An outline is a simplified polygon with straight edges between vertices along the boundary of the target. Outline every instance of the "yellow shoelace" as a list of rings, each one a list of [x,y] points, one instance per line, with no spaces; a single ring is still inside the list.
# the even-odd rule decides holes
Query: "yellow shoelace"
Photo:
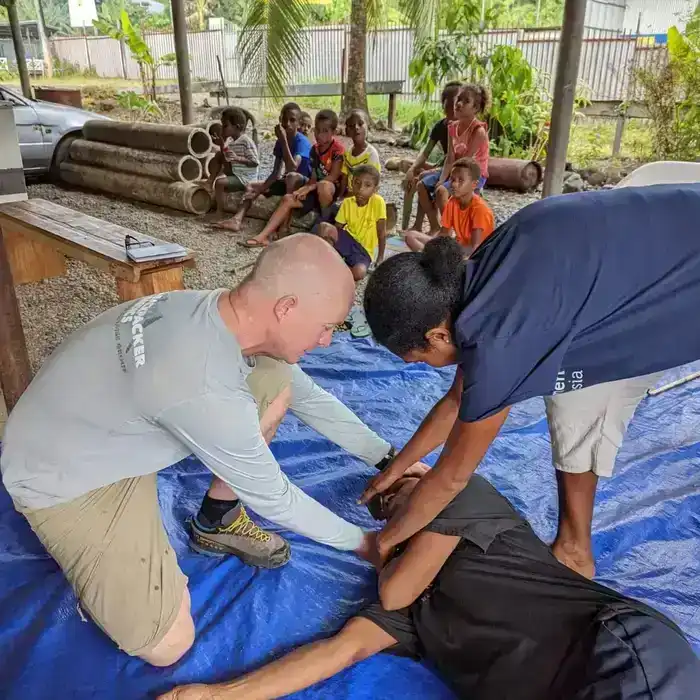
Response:
[[[267,542],[271,539],[270,535],[260,528],[251,520],[243,506],[241,506],[240,513],[237,519],[228,526],[221,528],[221,531],[231,534],[248,537],[263,542]]]

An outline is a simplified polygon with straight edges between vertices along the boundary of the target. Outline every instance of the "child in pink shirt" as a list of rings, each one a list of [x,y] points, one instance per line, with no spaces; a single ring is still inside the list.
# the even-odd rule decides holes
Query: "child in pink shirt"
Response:
[[[474,193],[480,194],[488,177],[489,142],[486,123],[478,119],[478,115],[483,114],[488,107],[490,100],[488,90],[483,86],[472,84],[465,84],[461,88],[455,100],[454,114],[457,119],[448,125],[448,151],[440,178],[436,187],[435,197],[438,210],[442,212],[450,196],[448,178],[455,160],[470,156],[480,165],[481,175]]]

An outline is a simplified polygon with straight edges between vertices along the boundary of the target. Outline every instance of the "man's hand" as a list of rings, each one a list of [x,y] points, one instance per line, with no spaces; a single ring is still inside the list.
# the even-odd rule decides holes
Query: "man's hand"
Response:
[[[396,469],[396,460],[392,465],[372,478],[359,500],[359,503],[365,505],[376,495],[386,492],[394,483],[404,475],[405,470],[399,465]]]
[[[283,138],[286,142],[286,133],[282,127],[279,123],[275,125],[274,130],[275,135],[278,140],[282,140]]]
[[[405,470],[402,477],[406,478],[407,477],[420,478],[430,471],[431,467],[423,462],[416,462]]]
[[[308,186],[303,186],[294,192],[294,198],[299,201],[304,201],[312,189]]]
[[[192,684],[194,685],[179,686],[164,694],[158,696],[157,700],[216,700],[216,696],[210,686],[202,684]]]

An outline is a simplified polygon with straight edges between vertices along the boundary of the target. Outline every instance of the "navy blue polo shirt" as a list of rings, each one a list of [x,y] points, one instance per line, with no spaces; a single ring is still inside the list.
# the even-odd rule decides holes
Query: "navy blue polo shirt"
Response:
[[[468,259],[462,310],[455,323],[455,334],[465,381],[459,416],[465,422],[479,420],[527,398],[588,387],[599,383],[648,374],[700,359],[700,185],[664,185],[565,195],[542,200],[523,209],[497,229]]]

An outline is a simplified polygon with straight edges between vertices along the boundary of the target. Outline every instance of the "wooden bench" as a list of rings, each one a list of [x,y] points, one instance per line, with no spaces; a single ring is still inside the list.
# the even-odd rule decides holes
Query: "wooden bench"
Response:
[[[82,261],[111,274],[116,278],[117,292],[121,300],[125,301],[152,294],[183,289],[183,267],[194,267],[193,253],[189,250],[183,257],[136,263],[126,258],[125,237],[130,234],[140,241],[148,241],[162,245],[163,241],[41,199],[31,199],[27,201],[0,205],[0,223],[14,284],[32,282],[65,274],[67,257]]]
[[[210,97],[216,97],[220,106],[222,96],[231,99],[270,98],[274,97],[264,85],[242,86],[230,86],[222,87],[221,83],[202,83],[203,86],[208,86]],[[387,122],[389,129],[394,129],[396,110],[396,95],[402,93],[404,80],[386,81],[366,82],[366,95],[389,95],[389,100]],[[287,98],[342,96],[344,86],[340,83],[319,83],[317,84],[295,85],[286,85],[284,93]]]

